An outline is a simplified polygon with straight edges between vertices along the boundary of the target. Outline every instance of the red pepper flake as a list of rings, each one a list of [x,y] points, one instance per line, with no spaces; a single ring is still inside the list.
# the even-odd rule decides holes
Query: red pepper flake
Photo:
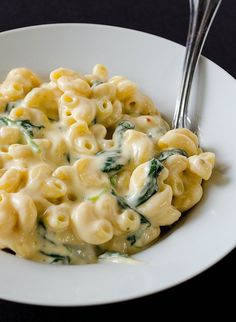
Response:
[[[151,119],[147,117],[146,120],[147,118],[147,122],[151,122]]]

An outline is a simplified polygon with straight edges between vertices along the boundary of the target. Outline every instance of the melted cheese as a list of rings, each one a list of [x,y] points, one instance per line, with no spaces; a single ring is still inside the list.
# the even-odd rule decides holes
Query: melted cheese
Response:
[[[156,239],[160,233],[160,225],[169,225],[180,218],[180,210],[192,207],[202,196],[201,180],[210,177],[214,162],[214,155],[210,153],[202,153],[198,148],[197,137],[187,129],[170,131],[167,123],[162,119],[153,102],[139,91],[135,84],[122,77],[115,77],[108,79],[106,68],[101,65],[96,65],[92,74],[83,76],[71,70],[60,68],[50,74],[50,82],[40,84],[39,78],[32,72],[24,68],[14,69],[0,86],[0,247],[13,250],[17,255],[45,263],[82,264],[97,262],[98,256],[107,251],[129,254],[139,251]],[[185,151],[182,155],[177,154],[165,164],[166,160],[158,161],[158,154],[166,149],[178,148]],[[186,150],[191,152],[190,164],[186,156]],[[111,256],[112,261],[120,261],[117,256]]]

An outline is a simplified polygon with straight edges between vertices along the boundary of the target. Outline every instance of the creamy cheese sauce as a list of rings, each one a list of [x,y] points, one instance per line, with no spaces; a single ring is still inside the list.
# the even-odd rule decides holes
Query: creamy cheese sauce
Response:
[[[18,68],[11,71],[0,86],[0,248],[13,250],[19,256],[45,263],[76,264],[84,264],[107,260],[115,262],[132,262],[127,255],[140,251],[157,239],[161,231],[161,226],[169,226],[180,218],[182,212],[190,208],[200,200],[202,195],[202,180],[208,180],[214,166],[214,154],[200,150],[197,136],[186,129],[171,130],[151,100],[139,91],[134,83],[121,76],[109,78],[106,67],[98,64],[93,69],[92,74],[83,75],[68,69],[60,68],[50,73],[49,83],[42,83],[36,74],[25,68]]]

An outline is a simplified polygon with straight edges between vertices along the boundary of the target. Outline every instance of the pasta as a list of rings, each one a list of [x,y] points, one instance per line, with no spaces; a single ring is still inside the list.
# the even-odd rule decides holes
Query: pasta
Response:
[[[96,262],[100,255],[108,251],[123,254],[132,254],[138,252],[158,238],[163,226],[169,226],[179,220],[181,213],[188,210],[200,201],[203,193],[202,182],[210,178],[214,167],[215,154],[201,150],[197,136],[188,129],[170,129],[150,98],[141,93],[136,84],[122,76],[109,77],[108,70],[104,65],[98,64],[93,67],[91,74],[83,75],[76,71],[64,68],[58,68],[50,73],[49,82],[43,83],[36,74],[25,68],[16,68],[9,72],[6,78],[0,85],[0,242],[1,248],[11,249],[16,255],[40,262],[68,264],[83,264]]]

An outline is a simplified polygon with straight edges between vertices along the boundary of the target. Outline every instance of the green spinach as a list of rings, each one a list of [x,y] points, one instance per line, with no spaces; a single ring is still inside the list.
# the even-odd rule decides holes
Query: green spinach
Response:
[[[150,166],[146,182],[142,189],[137,197],[133,198],[132,203],[136,207],[137,207],[145,202],[153,195],[158,191],[157,178],[159,174],[160,174],[164,167],[161,163],[161,162],[154,158],[153,159],[148,162],[150,162]]]
[[[118,181],[117,174],[110,176],[109,179],[112,187],[115,187],[117,184],[117,179]]]
[[[134,129],[135,127],[134,123],[131,123],[133,122],[126,120],[124,120],[120,122],[115,131],[113,135],[113,139],[116,141],[118,141],[118,147],[121,148],[122,144],[123,136],[126,131],[130,129]]]
[[[187,157],[188,157],[187,153],[184,150],[180,149],[168,149],[170,150],[165,150],[160,153],[156,158],[161,162],[165,162],[164,161],[171,156],[176,154],[181,155]]]
[[[39,147],[32,139],[34,136],[34,130],[39,130],[45,127],[43,125],[39,125],[39,126],[33,124],[28,120],[12,120],[6,117],[1,117],[0,120],[0,126],[15,126],[19,128],[23,136],[26,141],[31,147],[33,151],[37,153],[40,152],[40,148]]]
[[[121,149],[122,145],[122,141],[124,133],[129,129],[134,129],[135,125],[132,122],[124,120],[125,121],[120,122],[113,135],[113,139],[115,140],[117,144],[117,148],[116,150],[99,152],[97,155],[102,155],[106,156],[106,159],[104,164],[101,170],[106,173],[113,172],[117,172],[122,169],[125,164],[128,163],[126,159],[122,157],[122,153]]]
[[[91,82],[92,84],[91,88],[93,88],[99,85],[103,84],[104,83],[100,80],[94,80]]]
[[[51,264],[55,263],[70,264],[71,260],[69,256],[64,256],[59,254],[53,253],[47,253],[41,250],[40,253],[44,255],[52,258]]]
[[[117,195],[115,191],[112,189],[111,193],[115,196],[118,204],[122,209],[127,209],[127,208],[132,210],[139,214],[140,218],[140,222],[141,224],[148,223],[150,227],[151,223],[147,220],[145,216],[144,216],[133,207],[129,204],[125,198]]]
[[[17,103],[15,102],[8,102],[6,105],[5,109],[5,113],[8,113],[9,114],[13,108],[14,109],[17,105]]]

